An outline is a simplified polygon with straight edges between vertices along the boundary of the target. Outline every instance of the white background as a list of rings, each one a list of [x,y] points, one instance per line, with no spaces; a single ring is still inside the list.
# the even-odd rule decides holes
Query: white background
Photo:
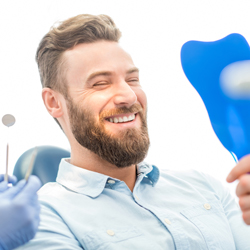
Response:
[[[225,183],[225,179],[229,171],[235,164],[230,154],[223,147],[213,131],[205,108],[201,98],[186,78],[181,68],[180,57],[181,46],[189,40],[211,41],[220,39],[231,33],[240,33],[250,42],[250,1],[239,0],[235,1],[215,0],[156,0],[150,1],[140,0],[97,0],[44,0],[40,1],[32,0],[12,0],[8,1],[0,0],[0,13],[0,117],[8,113],[13,114],[16,118],[16,124],[9,129],[0,124],[0,172],[4,174],[5,168],[6,142],[10,141],[10,172],[12,172],[16,161],[22,153],[32,147],[39,145],[55,145],[69,150],[69,145],[66,138],[57,125],[44,108],[41,96],[41,85],[35,59],[36,50],[41,39],[55,22],[83,13],[110,15],[123,33],[121,44],[132,56],[136,65],[140,70],[141,83],[148,97],[148,120],[151,143],[150,151],[146,160],[162,168],[174,169],[179,170],[193,168],[210,174],[219,179],[234,192],[235,185]]]

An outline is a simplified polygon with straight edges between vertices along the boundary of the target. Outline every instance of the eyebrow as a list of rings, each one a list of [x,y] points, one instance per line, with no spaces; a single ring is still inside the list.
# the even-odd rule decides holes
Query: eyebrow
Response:
[[[98,76],[108,76],[112,75],[112,72],[108,71],[98,71],[91,73],[88,77],[86,81],[87,82],[89,82],[94,78]],[[130,74],[135,72],[139,72],[139,69],[136,67],[134,67],[130,69],[126,72],[126,74]]]

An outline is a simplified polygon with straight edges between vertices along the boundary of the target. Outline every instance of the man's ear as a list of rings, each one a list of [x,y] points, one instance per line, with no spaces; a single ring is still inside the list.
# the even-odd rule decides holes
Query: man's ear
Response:
[[[43,88],[42,93],[42,97],[46,108],[52,117],[57,118],[61,117],[63,114],[63,107],[62,102],[63,98],[61,94],[49,88]]]

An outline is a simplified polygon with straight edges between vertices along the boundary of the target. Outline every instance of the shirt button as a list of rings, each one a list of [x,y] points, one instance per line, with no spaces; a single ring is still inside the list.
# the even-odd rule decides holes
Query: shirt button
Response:
[[[166,218],[165,221],[166,224],[170,225],[171,224],[170,220]]]
[[[115,184],[115,181],[110,179],[109,181],[108,179],[108,183],[111,184]]]
[[[110,230],[107,230],[107,234],[111,236],[114,236],[115,232],[114,234],[114,231]]]
[[[207,203],[206,203],[202,206],[204,206],[204,208],[208,210],[211,209],[211,205]]]
[[[139,200],[138,196],[136,195],[133,196],[138,200]]]

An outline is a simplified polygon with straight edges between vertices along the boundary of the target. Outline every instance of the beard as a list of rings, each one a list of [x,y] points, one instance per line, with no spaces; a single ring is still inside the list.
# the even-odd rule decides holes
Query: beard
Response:
[[[146,157],[150,143],[148,133],[146,117],[146,113],[144,114],[140,104],[134,104],[129,108],[123,107],[110,110],[102,111],[99,116],[99,122],[95,120],[94,115],[92,115],[90,111],[82,109],[75,104],[72,99],[67,98],[67,105],[71,129],[72,133],[79,144],[96,154],[102,159],[120,168],[127,167],[140,162]],[[106,117],[121,114],[125,114],[128,113],[136,113],[140,116],[141,122],[140,128],[135,128],[125,129],[119,132],[119,136],[110,134],[105,128],[104,121]]]

